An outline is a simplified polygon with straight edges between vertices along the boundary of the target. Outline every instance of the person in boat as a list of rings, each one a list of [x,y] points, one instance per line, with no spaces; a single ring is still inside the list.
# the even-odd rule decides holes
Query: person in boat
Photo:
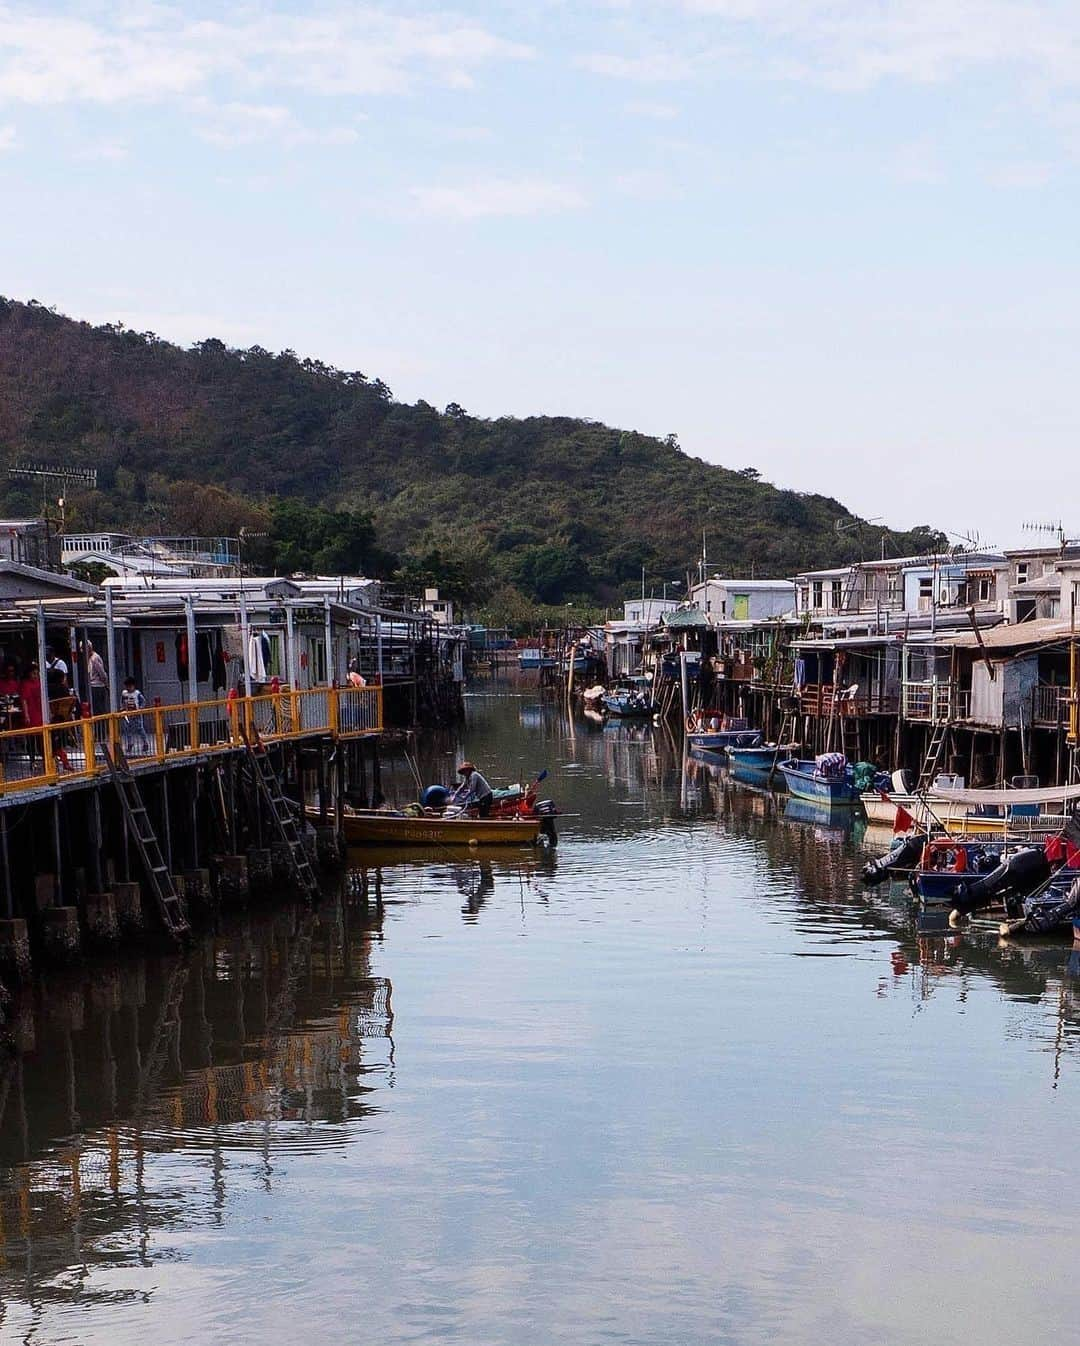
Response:
[[[479,817],[489,817],[493,802],[493,791],[486,779],[470,761],[463,761],[458,769],[458,774],[462,777],[462,781],[451,794],[449,803],[460,808],[476,810]]]

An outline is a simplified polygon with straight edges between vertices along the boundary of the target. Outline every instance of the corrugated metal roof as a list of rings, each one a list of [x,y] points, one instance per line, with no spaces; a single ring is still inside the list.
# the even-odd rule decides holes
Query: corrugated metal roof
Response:
[[[709,625],[706,615],[699,608],[682,609],[664,614],[662,620],[664,625],[669,628],[702,628]]]
[[[1070,633],[1070,622],[1057,619],[1040,619],[1031,621],[1004,625],[980,631],[981,642],[989,650],[1000,650],[1029,647],[1054,643],[1068,637]],[[964,648],[977,647],[980,643],[973,631],[955,633],[940,639],[936,643]]]

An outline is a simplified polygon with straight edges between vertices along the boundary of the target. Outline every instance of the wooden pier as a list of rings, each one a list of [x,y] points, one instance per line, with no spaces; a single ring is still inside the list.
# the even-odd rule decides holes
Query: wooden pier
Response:
[[[32,960],[73,961],[86,950],[107,949],[126,941],[176,942],[218,906],[280,888],[312,898],[309,863],[328,868],[340,859],[341,816],[346,798],[368,804],[379,789],[379,743],[383,728],[383,688],[350,686],[292,690],[146,708],[0,733],[0,982],[17,983],[29,976]],[[303,827],[303,804],[315,798],[321,815],[314,830]]]

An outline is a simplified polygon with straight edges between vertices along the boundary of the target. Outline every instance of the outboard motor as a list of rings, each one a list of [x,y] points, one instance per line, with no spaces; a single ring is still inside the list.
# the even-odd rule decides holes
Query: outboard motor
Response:
[[[989,872],[963,884],[958,891],[952,908],[957,914],[966,915],[997,900],[1012,895],[1027,895],[1050,878],[1051,868],[1042,849],[1033,847],[1014,852]]]
[[[1080,877],[1070,885],[1067,892],[1052,904],[1044,900],[1040,905],[1035,906],[1036,898],[1023,916],[1004,922],[1000,927],[1000,934],[1005,937],[1017,934],[1039,935],[1052,933],[1075,918],[1080,912]]]
[[[541,834],[552,848],[557,845],[557,836],[555,824],[555,818],[559,812],[553,800],[548,799],[537,802],[533,811],[541,818],[540,830]]]
[[[929,838],[929,834],[921,833],[904,837],[897,837],[888,851],[883,855],[867,862],[862,871],[862,879],[865,886],[876,886],[892,877],[894,871],[911,869],[915,867]]]

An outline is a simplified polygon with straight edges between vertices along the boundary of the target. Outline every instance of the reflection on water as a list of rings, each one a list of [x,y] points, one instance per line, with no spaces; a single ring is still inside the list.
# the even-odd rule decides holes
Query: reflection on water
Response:
[[[1080,958],[1063,942],[1003,945],[990,930],[959,933],[916,918],[901,884],[865,892],[857,879],[866,852],[889,842],[858,820],[733,781],[719,762],[688,755],[663,726],[574,721],[526,681],[502,695],[471,698],[464,736],[425,736],[416,759],[424,781],[447,780],[465,751],[495,780],[530,779],[545,767],[564,815],[557,850],[360,850],[316,912],[282,906],[232,915],[184,957],[134,957],[43,978],[17,1007],[22,1053],[0,1077],[0,1340],[116,1344],[197,1340],[460,1342],[1005,1342],[1060,1336],[1071,1327],[1078,1224],[1072,1209],[1074,1116],[1080,1096]],[[416,791],[405,756],[385,766],[383,789],[402,803]]]

